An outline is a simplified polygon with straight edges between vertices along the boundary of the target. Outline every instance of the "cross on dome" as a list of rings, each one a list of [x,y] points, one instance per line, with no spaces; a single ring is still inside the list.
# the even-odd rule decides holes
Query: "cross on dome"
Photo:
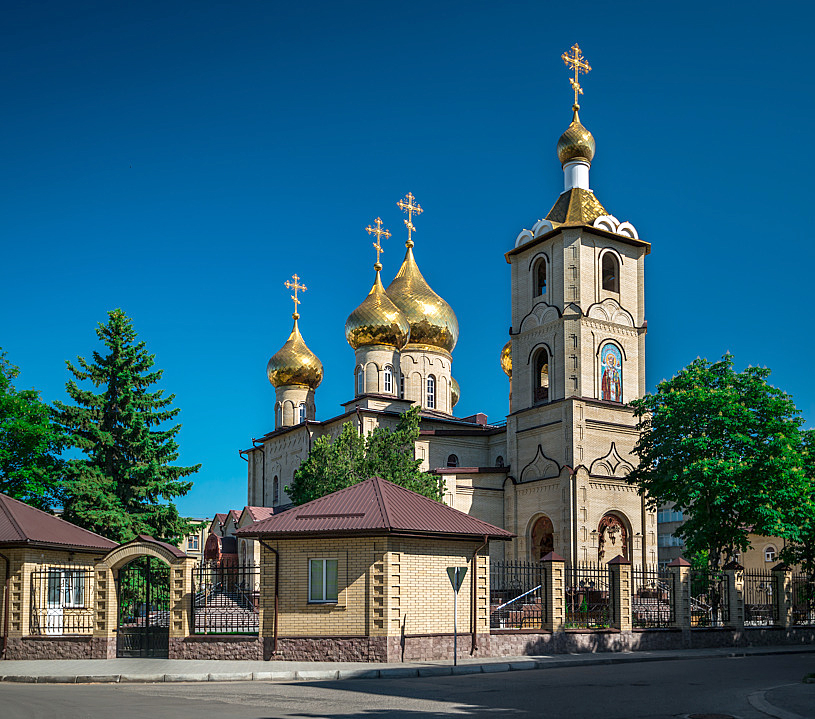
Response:
[[[412,222],[412,217],[414,214],[418,216],[424,211],[418,203],[414,203],[415,197],[409,192],[406,196],[407,203],[403,199],[397,202],[398,207],[408,214],[408,219],[404,220],[404,222],[408,230],[408,239],[406,245],[408,247],[413,247],[412,235],[412,231],[415,231],[415,227]]]
[[[583,93],[583,89],[579,82],[579,75],[581,72],[585,74],[591,71],[592,69],[580,50],[579,46],[577,43],[571,47],[572,55],[565,51],[562,55],[564,62],[569,68],[574,70],[574,78],[570,78],[570,83],[574,91],[574,100],[575,110],[578,106],[578,95]]]
[[[301,301],[297,298],[298,290],[305,292],[308,288],[304,285],[299,284],[300,277],[296,274],[292,275],[293,282],[287,281],[283,285],[289,289],[293,289],[294,293],[291,297],[294,303],[294,310],[293,317],[295,320],[299,318],[298,307]]]
[[[375,268],[376,269],[381,271],[380,254],[384,252],[380,244],[382,237],[388,238],[392,236],[388,229],[382,229],[382,222],[381,218],[377,217],[374,222],[377,227],[372,227],[369,225],[365,228],[369,235],[372,234],[376,235],[376,240],[373,245],[377,253],[377,258]]]

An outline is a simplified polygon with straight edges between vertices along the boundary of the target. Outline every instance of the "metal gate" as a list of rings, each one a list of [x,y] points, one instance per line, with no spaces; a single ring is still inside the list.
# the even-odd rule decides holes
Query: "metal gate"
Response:
[[[169,567],[160,560],[145,556],[132,561],[120,570],[117,582],[118,614],[117,641],[117,657],[167,658],[169,650],[169,616],[170,612]]]

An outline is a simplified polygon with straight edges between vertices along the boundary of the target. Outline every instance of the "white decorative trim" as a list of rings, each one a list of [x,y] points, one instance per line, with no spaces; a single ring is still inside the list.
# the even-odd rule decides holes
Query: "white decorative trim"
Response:
[[[529,230],[525,229],[520,232],[516,238],[514,246],[517,248],[522,244],[531,240],[534,239],[533,234]]]
[[[553,230],[554,228],[552,222],[546,219],[539,219],[535,224],[532,229],[533,238],[537,238]]]
[[[595,219],[593,226],[596,228],[635,239],[639,239],[638,233],[633,224],[627,221],[620,222],[615,216],[609,215],[604,215]]]
[[[616,444],[612,441],[610,450],[605,456],[594,461],[591,466],[589,471],[591,475],[598,476],[611,477],[615,476],[620,477],[627,477],[634,469],[632,465],[621,457],[616,448]]]
[[[631,327],[635,326],[634,320],[632,316],[629,312],[622,308],[618,302],[612,298],[607,298],[601,302],[593,305],[589,308],[588,314],[588,318]]]
[[[556,307],[549,305],[545,302],[539,302],[521,322],[520,332],[528,331],[559,320],[559,313]]]
[[[535,457],[522,471],[520,478],[521,482],[538,479],[544,479],[558,477],[560,473],[560,469],[556,462],[543,453],[541,445],[538,445]]]

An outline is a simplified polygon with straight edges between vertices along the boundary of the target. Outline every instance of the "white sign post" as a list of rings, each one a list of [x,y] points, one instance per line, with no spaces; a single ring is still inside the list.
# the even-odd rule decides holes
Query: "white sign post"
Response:
[[[454,593],[454,666],[457,666],[457,599],[458,593],[463,583],[467,571],[467,567],[448,567],[447,571]]]

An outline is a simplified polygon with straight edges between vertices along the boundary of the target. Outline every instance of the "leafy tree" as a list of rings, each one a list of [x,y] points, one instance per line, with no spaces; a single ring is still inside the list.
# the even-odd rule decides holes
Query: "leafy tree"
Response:
[[[62,463],[58,456],[63,444],[63,437],[58,426],[53,423],[48,405],[42,402],[36,390],[17,390],[12,382],[19,374],[19,369],[8,362],[5,353],[0,350],[0,492],[44,510],[49,510],[52,504],[59,501],[59,477]]]
[[[792,520],[798,527],[798,533],[797,537],[790,538],[780,555],[780,559],[790,566],[800,564],[801,568],[810,578],[810,583],[815,585],[815,429],[810,429],[802,432],[802,455],[806,484],[805,495],[794,509]],[[810,592],[815,596],[815,586],[811,586]]]
[[[656,392],[631,403],[642,434],[634,450],[641,462],[627,480],[636,485],[652,507],[670,501],[685,514],[685,521],[674,534],[682,538],[690,555],[707,556],[709,568],[715,569],[749,547],[748,535],[751,531],[761,534],[795,538],[799,532],[793,510],[800,502],[807,484],[801,464],[800,418],[790,396],[766,383],[769,369],[750,367],[739,373],[734,370],[732,355],[727,354],[718,362],[697,359],[670,380],[660,382]]]
[[[415,441],[419,438],[420,410],[416,405],[401,415],[397,427],[393,430],[379,426],[366,437],[361,436],[352,423],[345,423],[336,439],[332,441],[327,435],[316,439],[308,456],[295,473],[292,485],[286,487],[286,491],[294,503],[299,505],[372,477],[377,476],[433,499],[441,501],[442,489],[438,476],[420,471],[421,460],[415,459]]]
[[[65,386],[75,405],[55,402],[55,416],[64,429],[70,445],[86,455],[85,459],[69,459],[66,464],[64,519],[118,541],[127,541],[142,532],[171,541],[182,536],[189,527],[171,500],[188,492],[193,483],[181,479],[198,471],[200,465],[181,467],[169,464],[178,458],[177,435],[182,425],[165,426],[181,410],[170,407],[175,395],[164,396],[163,390],[148,391],[162,377],[162,370],[154,370],[154,355],[147,354],[144,341],[138,341],[131,321],[121,309],[109,311],[107,324],[98,324],[97,334],[108,351],[105,355],[94,350],[91,362],[79,356],[76,364],[66,363],[75,380],[88,381],[102,392],[81,389],[73,378]]]

